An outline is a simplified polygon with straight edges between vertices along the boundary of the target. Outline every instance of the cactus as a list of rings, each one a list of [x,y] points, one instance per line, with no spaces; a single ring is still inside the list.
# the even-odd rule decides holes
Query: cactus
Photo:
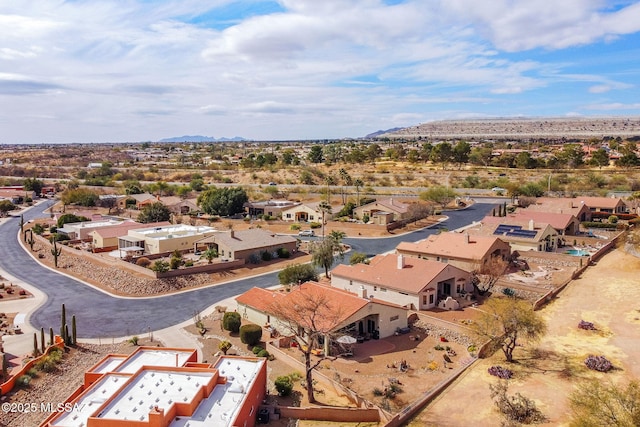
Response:
[[[33,251],[33,247],[35,242],[35,240],[33,236],[33,231],[30,229],[24,231],[23,236],[24,241],[30,246],[30,250]],[[27,235],[29,235],[28,239],[27,236]]]
[[[2,360],[2,373],[3,379],[6,378],[7,378],[8,370],[8,366],[7,353],[3,353]]]
[[[76,321],[76,317],[74,314],[72,317],[72,331],[71,344],[74,345],[76,344],[77,340],[77,334]]]
[[[58,257],[59,257],[61,253],[61,249],[57,247],[57,242],[54,237],[53,244],[53,248],[51,249],[51,253],[54,257],[54,265],[57,269],[58,265]]]
[[[71,338],[69,334],[69,330],[68,325],[65,325],[64,330],[64,335],[65,345],[71,345]]]
[[[49,340],[49,345],[53,345],[54,343],[54,337],[53,328],[50,327],[49,330],[49,336],[50,342]]]
[[[23,232],[24,224],[25,224],[23,214],[21,214],[20,218],[20,222],[19,224],[21,232]]]
[[[66,309],[65,304],[62,304],[61,320],[60,335],[65,343],[66,345],[67,340],[66,329],[67,331],[66,314]]]
[[[38,342],[37,333],[34,332],[33,337],[33,342],[34,346],[33,353],[33,357],[37,357],[39,354]]]
[[[41,346],[43,353],[45,352],[45,347],[46,349],[45,342],[45,335],[44,328],[41,328],[40,332],[40,336]]]

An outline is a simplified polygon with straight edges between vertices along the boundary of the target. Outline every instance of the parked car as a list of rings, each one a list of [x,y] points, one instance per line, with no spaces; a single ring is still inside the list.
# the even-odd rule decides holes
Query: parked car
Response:
[[[315,232],[312,230],[301,230],[298,234],[298,236],[305,236],[310,237],[315,236]]]

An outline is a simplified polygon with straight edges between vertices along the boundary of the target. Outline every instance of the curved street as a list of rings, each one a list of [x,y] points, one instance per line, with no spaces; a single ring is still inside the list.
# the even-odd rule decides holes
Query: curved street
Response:
[[[72,315],[76,315],[78,336],[82,338],[112,338],[141,334],[166,328],[188,320],[193,316],[218,302],[244,292],[254,286],[265,288],[278,284],[277,272],[163,296],[144,298],[126,298],[112,296],[79,281],[42,266],[23,249],[17,238],[20,218],[13,218],[0,225],[0,267],[9,274],[39,289],[48,296],[45,302],[32,313],[27,320],[36,329],[52,327],[55,333],[59,330],[61,305],[65,303],[68,319]],[[371,239],[361,238],[347,238],[343,241],[357,251],[372,255],[393,250],[400,241],[418,241],[442,228],[453,230],[479,220],[492,210],[494,204],[478,203],[464,210],[447,212],[449,219],[432,228],[392,237]],[[48,201],[23,213],[25,221],[49,216],[44,212],[52,202]],[[344,263],[348,262],[349,254],[345,255]]]

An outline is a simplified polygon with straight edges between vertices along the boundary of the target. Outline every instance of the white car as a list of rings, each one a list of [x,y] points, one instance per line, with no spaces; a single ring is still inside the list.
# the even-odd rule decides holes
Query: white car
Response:
[[[506,192],[507,190],[501,187],[493,187],[491,190],[495,192]]]
[[[310,237],[315,236],[315,232],[312,230],[303,230],[298,233],[298,236],[306,236]]]

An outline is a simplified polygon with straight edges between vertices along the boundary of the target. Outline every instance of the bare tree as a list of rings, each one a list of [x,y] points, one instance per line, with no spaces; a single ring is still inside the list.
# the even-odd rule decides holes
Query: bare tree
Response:
[[[278,325],[286,330],[284,334],[293,335],[298,344],[298,349],[302,352],[305,362],[305,377],[309,403],[316,403],[313,385],[313,370],[324,360],[328,358],[325,351],[317,360],[312,361],[313,350],[319,347],[321,343],[331,339],[331,334],[339,325],[343,316],[339,301],[332,300],[326,292],[322,292],[321,285],[306,283],[293,289],[286,297],[277,299],[270,304],[268,311],[278,319]]]
[[[429,216],[433,213],[434,209],[433,210],[433,205],[425,203],[418,202],[408,205],[409,216],[414,223],[416,223],[420,220]]]
[[[481,264],[479,261],[477,268],[472,271],[472,278],[471,282],[476,292],[480,295],[484,295],[491,290],[500,277],[504,274],[508,265],[508,262],[500,257],[492,257],[487,263]]]

